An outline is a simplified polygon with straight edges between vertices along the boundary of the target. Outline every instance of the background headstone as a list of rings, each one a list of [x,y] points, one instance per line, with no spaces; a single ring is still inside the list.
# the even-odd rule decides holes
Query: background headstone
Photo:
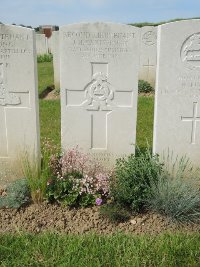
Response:
[[[0,183],[7,182],[8,179],[15,178],[21,178],[20,169],[20,165],[18,161],[22,151],[26,150],[27,154],[39,154],[39,130],[38,107],[37,78],[35,38],[35,32],[31,29],[21,27],[4,25],[0,25],[0,109],[0,179]]]
[[[195,164],[199,165],[200,161],[200,29],[200,20],[188,20],[179,22],[169,23],[158,27],[158,58],[157,77],[155,109],[154,126],[154,153],[167,154],[168,149],[176,155],[182,156],[186,154],[193,162]]]
[[[156,70],[156,64],[157,44],[157,27],[150,26],[146,26],[141,28],[141,32],[140,51],[140,63],[139,78],[140,80],[144,80],[150,83],[153,88],[155,88]]]
[[[47,41],[48,53],[52,53],[52,34],[51,37],[47,38]],[[53,33],[53,32],[52,31],[52,33]]]
[[[36,34],[36,47],[37,55],[49,54],[48,53],[48,48],[47,37],[45,37],[45,34]]]
[[[60,66],[59,49],[59,31],[53,31],[52,34],[51,38],[52,46],[53,61],[54,75],[54,81],[55,89],[60,89]]]
[[[84,23],[79,24],[64,26],[60,28],[60,51],[61,99],[62,149],[66,149],[78,146],[88,152],[91,156],[107,165],[113,164],[115,158],[132,153],[134,153],[135,146],[138,85],[139,53],[140,29],[132,26],[108,23]]]

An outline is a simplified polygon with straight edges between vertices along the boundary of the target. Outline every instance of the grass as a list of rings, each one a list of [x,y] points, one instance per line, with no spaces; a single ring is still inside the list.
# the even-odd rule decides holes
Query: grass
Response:
[[[154,99],[153,97],[149,97],[139,96],[138,101],[138,105],[137,124],[137,130],[136,143],[140,148],[144,148],[147,147],[147,142],[149,145],[149,147],[152,147],[153,137],[153,117],[154,103]]]
[[[53,55],[51,54],[41,54],[43,55],[38,55],[37,57],[37,61],[38,63],[47,62],[52,62],[53,59]]]
[[[41,141],[42,141],[46,138],[50,138],[53,142],[54,144],[59,145],[60,145],[61,135],[61,124],[60,105],[60,101],[58,100],[49,100],[51,101],[44,100],[40,100],[39,105],[40,103],[40,125],[41,137]]]
[[[159,236],[134,236],[122,234],[117,234],[112,236],[82,235],[84,236],[51,234],[33,235],[28,235],[24,234],[16,235],[4,235],[0,236],[1,240],[0,249],[0,260],[1,266],[7,267],[18,266],[63,266],[68,267],[85,266],[89,267],[106,266],[133,266],[167,266],[178,266],[182,267],[187,266],[199,266],[200,258],[200,234],[194,234],[190,235],[186,234],[167,234]]]
[[[53,62],[40,62],[42,63],[38,63],[38,88],[39,94],[42,93],[49,85],[50,87],[54,84],[53,71]]]

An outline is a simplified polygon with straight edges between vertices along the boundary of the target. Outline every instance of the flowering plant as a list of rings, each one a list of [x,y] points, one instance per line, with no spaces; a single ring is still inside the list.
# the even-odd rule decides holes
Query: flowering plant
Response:
[[[49,165],[52,171],[52,176],[47,182],[47,189],[46,193],[48,201],[54,201],[61,202],[67,205],[72,206],[81,206],[85,207],[91,205],[101,205],[106,199],[109,195],[109,184],[110,174],[104,170],[100,165],[92,162],[87,155],[79,151],[77,146],[76,148],[67,151],[61,155],[53,155],[50,160]]]

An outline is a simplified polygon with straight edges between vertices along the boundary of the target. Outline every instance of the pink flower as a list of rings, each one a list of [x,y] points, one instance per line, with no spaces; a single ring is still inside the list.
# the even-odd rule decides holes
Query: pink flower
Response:
[[[99,206],[102,204],[102,199],[101,198],[97,198],[96,201],[96,205]]]

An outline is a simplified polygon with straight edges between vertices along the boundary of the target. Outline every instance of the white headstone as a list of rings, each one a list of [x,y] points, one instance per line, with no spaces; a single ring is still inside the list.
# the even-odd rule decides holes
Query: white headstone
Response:
[[[182,156],[186,154],[193,162],[195,164],[199,165],[200,161],[200,20],[186,20],[188,21],[175,22],[159,26],[158,31],[158,58],[157,77],[154,128],[154,153],[167,154],[168,149],[176,155]]]
[[[47,41],[48,53],[52,53],[52,34],[51,37],[47,38]],[[52,31],[52,33],[53,33],[53,32]]]
[[[139,53],[140,29],[132,26],[108,23],[85,23],[60,27],[61,92],[61,100],[62,146],[63,150],[73,147],[77,145],[93,156],[96,159],[103,162],[107,165],[113,164],[115,158],[129,154],[134,153],[136,132],[136,124],[138,85]]]
[[[46,54],[48,53],[48,49],[47,38],[46,39],[45,34],[36,34],[36,47],[37,55],[41,55]]]
[[[60,65],[59,48],[59,31],[53,31],[52,34],[51,38],[52,46],[53,61],[54,75],[54,83],[55,89],[60,89]]]
[[[37,78],[35,38],[35,32],[31,29],[21,27],[4,25],[0,25],[0,109],[0,182],[1,182],[7,179],[18,177],[20,171],[19,164],[16,164],[21,154],[24,150],[29,154],[39,154],[39,130],[38,107]]]
[[[141,28],[141,32],[140,57],[140,63],[139,78],[140,80],[144,80],[150,83],[153,88],[155,88],[156,68],[156,64],[157,44],[157,27],[150,26],[146,26]]]

